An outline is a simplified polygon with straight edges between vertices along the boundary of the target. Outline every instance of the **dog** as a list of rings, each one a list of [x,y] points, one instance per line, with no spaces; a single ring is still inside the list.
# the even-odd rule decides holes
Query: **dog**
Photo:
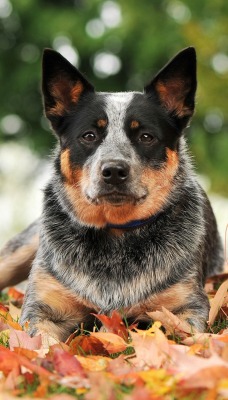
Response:
[[[62,342],[81,324],[89,329],[94,325],[94,313],[110,314],[114,310],[120,310],[128,321],[151,321],[147,313],[165,307],[199,331],[204,331],[210,305],[204,289],[205,277],[221,272],[223,267],[223,251],[214,216],[208,198],[198,183],[192,167],[184,136],[184,130],[188,125],[194,111],[196,86],[196,53],[194,47],[188,47],[180,52],[164,66],[142,92],[130,92],[112,93],[96,92],[91,83],[59,53],[47,48],[43,56],[43,81],[42,85],[45,113],[58,140],[53,164],[54,173],[44,191],[43,212],[41,218],[7,244],[1,253],[0,282],[1,288],[14,284],[30,275],[20,322],[23,326],[29,319],[29,331],[32,336],[42,332],[48,332]]]

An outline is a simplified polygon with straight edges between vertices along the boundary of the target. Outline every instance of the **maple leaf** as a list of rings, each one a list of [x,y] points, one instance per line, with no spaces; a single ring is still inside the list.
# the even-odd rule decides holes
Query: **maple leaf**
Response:
[[[85,379],[86,375],[86,374],[82,367],[80,363],[76,358],[76,357],[72,355],[68,352],[59,348],[54,347],[53,352],[53,362],[55,369],[59,374],[63,376],[66,375],[77,375]]]
[[[116,311],[114,310],[109,318],[108,316],[101,314],[93,314],[96,318],[100,320],[108,332],[113,333],[121,337],[126,341],[128,340],[128,336],[129,336],[128,330],[125,324],[122,319],[121,315]]]
[[[16,347],[20,347],[26,349],[33,350],[37,350],[41,348],[42,342],[41,335],[30,337],[27,332],[23,331],[13,330],[15,329],[10,328],[10,336],[9,340],[10,350],[13,350],[15,346]]]

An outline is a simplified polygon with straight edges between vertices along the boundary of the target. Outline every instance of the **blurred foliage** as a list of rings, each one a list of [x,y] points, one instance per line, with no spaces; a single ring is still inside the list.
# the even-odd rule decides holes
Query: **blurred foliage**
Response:
[[[202,0],[198,1],[186,0],[130,0],[107,1],[101,0],[2,0],[0,4],[0,50],[1,54],[0,73],[1,80],[0,143],[12,140],[23,142],[42,154],[47,154],[55,141],[42,114],[42,104],[40,91],[41,59],[43,47],[51,47],[61,51],[61,46],[72,50],[77,65],[95,85],[97,90],[106,91],[142,90],[145,83],[177,52],[185,46],[195,45],[198,56],[198,81],[197,110],[188,134],[196,160],[198,171],[209,175],[212,180],[212,190],[228,195],[227,174],[228,166],[227,101],[228,59],[227,55],[228,41],[227,28],[228,6],[227,0]],[[109,63],[117,64],[116,71],[103,74],[94,68],[99,53],[115,55]]]

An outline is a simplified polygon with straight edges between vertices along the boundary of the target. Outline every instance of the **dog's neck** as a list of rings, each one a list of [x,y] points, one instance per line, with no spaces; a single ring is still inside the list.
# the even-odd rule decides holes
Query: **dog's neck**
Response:
[[[146,219],[136,220],[131,221],[125,224],[114,224],[108,223],[106,226],[106,228],[115,229],[131,229],[138,228],[153,222],[156,220],[161,213],[161,212],[158,213]]]

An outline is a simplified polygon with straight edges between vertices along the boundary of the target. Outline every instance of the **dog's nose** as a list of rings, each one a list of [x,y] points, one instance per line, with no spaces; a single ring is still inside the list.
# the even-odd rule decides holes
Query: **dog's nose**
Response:
[[[127,163],[123,161],[117,161],[119,162],[114,161],[110,161],[104,163],[101,168],[101,171],[104,182],[108,184],[117,185],[123,183],[128,179],[129,175],[130,169]]]

